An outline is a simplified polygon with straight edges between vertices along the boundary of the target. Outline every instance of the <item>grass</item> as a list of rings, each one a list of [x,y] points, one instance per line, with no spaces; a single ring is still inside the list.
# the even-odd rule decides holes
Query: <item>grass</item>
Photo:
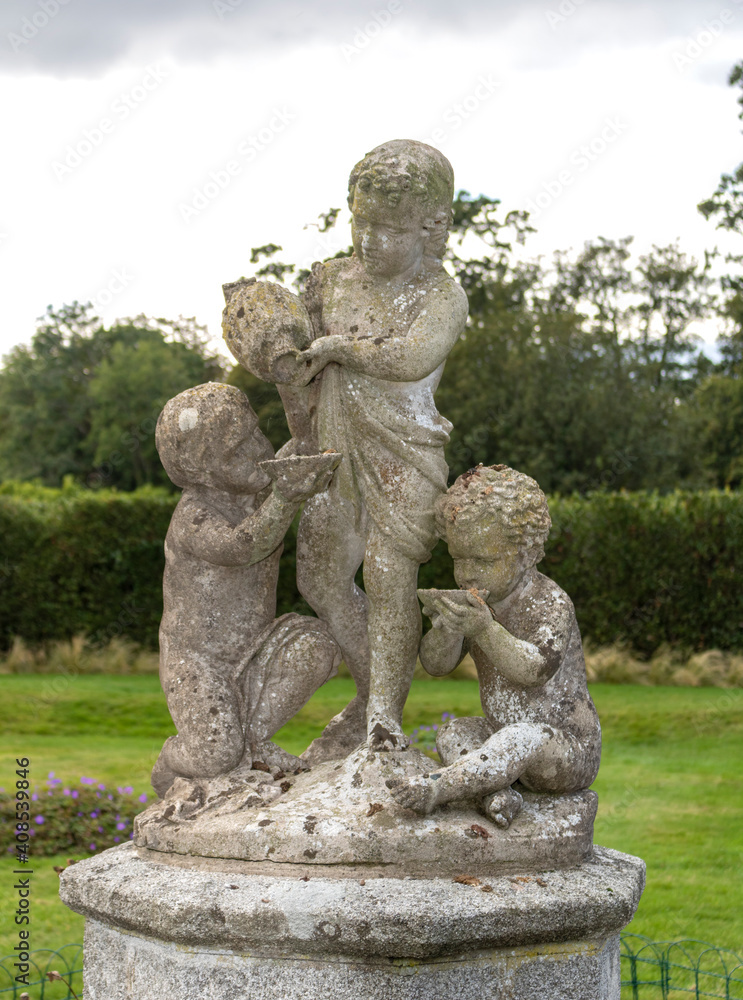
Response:
[[[630,930],[657,940],[695,937],[739,951],[743,950],[743,914],[740,907],[743,852],[743,689],[665,687],[595,684],[591,690],[602,720],[604,743],[601,771],[594,786],[600,797],[595,842],[643,857],[648,865],[648,885]],[[68,782],[87,774],[109,784],[131,784],[136,792],[149,791],[149,772],[165,737],[174,732],[156,676],[93,676],[11,675],[0,678],[0,726],[5,763],[0,785],[11,786],[15,756],[30,757],[33,780],[42,785],[50,770]],[[35,858],[33,882],[33,947],[55,947],[82,939],[82,918],[67,911],[57,899],[55,865],[65,865],[67,858]],[[477,684],[471,680],[415,681],[405,713],[406,730],[437,721],[445,711],[457,715],[480,714]],[[278,737],[290,751],[299,752],[320,732],[325,722],[349,700],[354,686],[348,678],[336,678],[323,688]],[[11,908],[6,903],[0,910],[0,955],[7,953],[16,941]],[[2,897],[11,886],[12,864],[4,861]]]

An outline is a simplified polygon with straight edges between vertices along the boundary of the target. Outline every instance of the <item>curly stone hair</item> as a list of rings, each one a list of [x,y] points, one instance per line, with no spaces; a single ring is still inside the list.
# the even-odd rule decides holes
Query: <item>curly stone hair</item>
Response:
[[[551,522],[546,497],[534,479],[505,465],[485,466],[479,465],[461,476],[435,504],[436,525],[442,538],[453,524],[474,524],[478,522],[499,520],[515,543],[531,553],[535,565],[544,557],[544,543],[549,533]]]
[[[438,150],[424,143],[412,140],[393,140],[376,147],[354,166],[349,178],[348,206],[352,208],[356,187],[365,192],[374,191],[384,196],[391,206],[396,207],[406,193],[423,203],[425,212],[424,227],[430,234],[427,246],[427,256],[439,265],[444,253],[452,220],[452,203],[454,192],[454,174],[448,159]]]

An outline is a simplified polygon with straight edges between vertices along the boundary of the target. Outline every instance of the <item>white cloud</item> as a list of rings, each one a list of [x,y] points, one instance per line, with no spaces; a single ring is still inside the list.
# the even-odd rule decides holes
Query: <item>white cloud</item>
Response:
[[[435,129],[445,132],[438,143],[454,165],[458,186],[502,198],[505,209],[522,207],[561,174],[581,146],[596,139],[611,118],[628,126],[582,171],[540,215],[532,252],[575,246],[592,237],[634,235],[640,249],[680,237],[682,247],[698,254],[718,236],[696,213],[696,203],[713,191],[720,173],[742,160],[735,91],[725,86],[725,74],[739,57],[743,11],[683,74],[676,70],[671,53],[722,5],[658,3],[649,14],[639,5],[588,0],[553,31],[542,4],[492,4],[475,31],[480,4],[459,5],[458,31],[443,31],[453,5],[403,3],[403,9],[351,59],[342,48],[384,3],[303,8],[312,19],[301,44],[293,41],[292,5],[258,9],[247,1],[226,35],[207,0],[202,3],[93,5],[114,11],[109,22],[96,20],[85,0],[71,0],[44,29],[59,48],[48,66],[63,77],[10,71],[0,78],[0,126],[9,140],[2,168],[5,207],[0,215],[0,265],[5,280],[0,351],[31,338],[34,320],[48,304],[97,297],[105,320],[141,312],[159,316],[194,315],[219,336],[222,283],[250,271],[249,248],[273,241],[284,245],[288,259],[328,255],[315,230],[302,228],[331,206],[344,207],[348,171],[365,151],[391,137],[430,139]],[[79,27],[91,12],[90,37],[77,52],[62,43],[63,16]],[[116,269],[130,276],[106,304],[101,298]],[[207,204],[185,222],[181,205],[195,203],[200,193]],[[69,173],[54,166],[78,156]],[[119,38],[117,53],[107,46],[110,33]],[[346,244],[347,228],[335,238]]]

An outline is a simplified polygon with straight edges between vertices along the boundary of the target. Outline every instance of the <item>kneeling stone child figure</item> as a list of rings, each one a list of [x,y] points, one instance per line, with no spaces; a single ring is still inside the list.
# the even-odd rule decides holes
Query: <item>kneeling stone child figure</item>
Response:
[[[518,782],[529,791],[562,794],[586,789],[597,776],[602,738],[596,711],[588,692],[581,639],[572,602],[556,583],[536,570],[551,523],[545,496],[534,480],[505,466],[478,467],[459,478],[436,505],[437,524],[452,556],[457,584],[468,592],[462,604],[444,591],[421,591],[425,612],[432,620],[432,629],[422,638],[420,659],[428,673],[440,676],[451,672],[469,651],[477,666],[484,717],[449,720],[439,731],[436,747],[445,766],[434,774],[387,781],[393,796],[402,805],[425,815],[446,802],[478,798],[486,815],[501,827],[508,827],[524,801],[513,783]]]
[[[164,610],[160,631],[160,678],[178,734],[167,739],[152,772],[152,785],[162,798],[177,777],[212,778],[240,767],[249,769],[254,761],[287,768],[301,764],[269,739],[292,717],[336,669],[342,655],[325,622],[290,612],[276,619],[276,591],[283,538],[303,500],[326,488],[333,474],[327,466],[273,481],[259,463],[273,461],[274,452],[244,394],[230,385],[209,383],[184,391],[166,404],[157,425],[157,447],[167,474],[184,491],[171,520],[165,543]]]

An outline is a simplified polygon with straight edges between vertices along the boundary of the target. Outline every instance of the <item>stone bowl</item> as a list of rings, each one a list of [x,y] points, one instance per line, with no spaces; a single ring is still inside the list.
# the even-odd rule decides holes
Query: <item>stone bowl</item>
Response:
[[[330,450],[321,454],[309,455],[294,455],[261,462],[259,466],[276,484],[282,495],[288,499],[293,499],[312,491],[312,487],[326,479],[330,482],[330,475],[342,459],[341,453]]]
[[[437,589],[418,589],[417,594],[424,607],[435,609],[437,599],[443,597],[448,598],[458,605],[469,606],[468,595],[474,595],[481,603],[485,604],[490,592],[486,590],[464,589]]]

